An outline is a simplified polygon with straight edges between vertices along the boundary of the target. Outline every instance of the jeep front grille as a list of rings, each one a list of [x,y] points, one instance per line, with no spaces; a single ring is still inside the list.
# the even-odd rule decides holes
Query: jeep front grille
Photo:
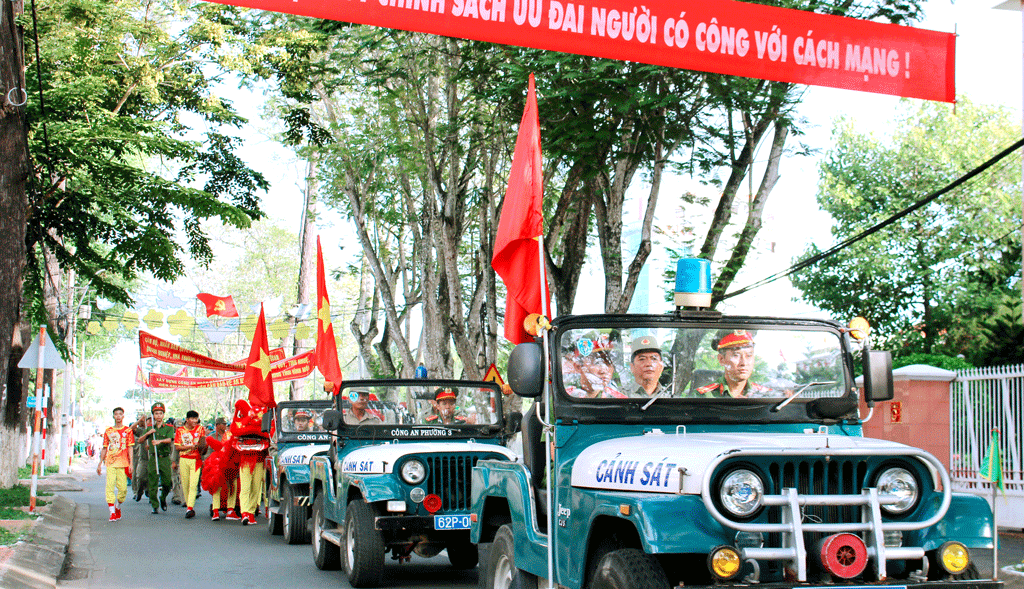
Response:
[[[885,579],[887,560],[916,560],[925,557],[922,547],[887,547],[884,543],[885,532],[919,530],[933,526],[945,516],[951,502],[951,485],[948,473],[937,459],[926,451],[905,447],[830,448],[820,456],[809,457],[804,449],[760,449],[736,450],[722,454],[708,465],[702,481],[701,498],[710,515],[723,526],[732,530],[765,534],[769,540],[764,547],[741,548],[741,559],[780,561],[795,572],[799,582],[807,582],[808,551],[815,549],[810,539],[838,532],[848,532],[860,535],[866,544],[876,580]],[[942,502],[925,520],[883,521],[880,506],[895,499],[880,496],[876,487],[868,487],[865,478],[869,461],[890,458],[915,459],[930,466],[929,470],[938,475]],[[725,461],[741,461],[748,458],[757,463],[768,461],[771,483],[765,490],[762,503],[768,511],[767,521],[737,521],[726,516],[715,503],[719,490],[712,485],[714,475]]]
[[[442,500],[442,506],[439,513],[465,511],[470,508],[471,496],[471,478],[472,470],[480,457],[476,455],[456,455],[454,456],[427,456],[426,462],[428,474],[426,485],[427,493],[438,495]]]

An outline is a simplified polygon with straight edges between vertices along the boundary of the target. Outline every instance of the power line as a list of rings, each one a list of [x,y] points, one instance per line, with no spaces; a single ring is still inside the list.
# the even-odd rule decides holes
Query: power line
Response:
[[[780,279],[819,262],[898,221],[928,204],[943,195],[962,185],[994,165],[1017,150],[1024,146],[1023,137],[979,166],[955,180],[943,188],[932,193],[908,207],[877,224],[843,241],[829,249],[799,262],[782,271],[742,288],[723,295],[719,300],[724,300],[742,294]]]

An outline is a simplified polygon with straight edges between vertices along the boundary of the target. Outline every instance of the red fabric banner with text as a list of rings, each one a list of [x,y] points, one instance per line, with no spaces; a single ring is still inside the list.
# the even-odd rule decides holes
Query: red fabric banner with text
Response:
[[[955,34],[729,0],[589,0],[585,3],[554,0],[214,0],[220,3],[375,26],[716,73],[949,102],[954,102]]]
[[[153,388],[206,388],[240,386],[244,386],[244,375],[240,375],[228,377],[190,377],[178,375],[170,375],[150,372],[148,385]],[[274,381],[282,381],[295,380],[307,377],[312,373],[315,363],[314,351],[311,350],[302,354],[274,362],[271,366],[271,372]]]
[[[187,349],[149,333],[140,330],[139,335],[140,357],[145,358],[150,357],[171,364],[215,370],[223,370],[235,372],[244,372],[246,368],[247,358],[233,363],[226,363]],[[284,359],[284,349],[276,348],[270,351],[270,361],[274,362]],[[140,367],[137,374],[137,379],[143,378]]]

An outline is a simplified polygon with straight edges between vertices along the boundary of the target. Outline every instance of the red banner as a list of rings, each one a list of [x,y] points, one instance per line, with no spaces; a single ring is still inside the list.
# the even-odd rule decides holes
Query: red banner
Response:
[[[146,332],[140,330],[139,337],[140,357],[144,358],[151,357],[171,364],[216,370],[222,370],[236,372],[244,372],[246,365],[246,359],[231,363],[222,362],[190,350]],[[284,349],[276,348],[270,351],[270,358],[272,362],[278,361],[284,358]],[[141,376],[141,368],[138,375]]]
[[[149,373],[149,386],[153,388],[171,389],[176,388],[204,388],[244,386],[244,375],[240,375],[228,377],[189,377],[156,373]],[[299,355],[274,362],[271,366],[271,373],[274,381],[296,380],[310,375],[315,366],[314,350]]]
[[[563,0],[211,0],[220,3],[410,31],[739,76],[950,102],[954,101],[955,34],[729,0],[704,1],[686,0],[591,0],[585,4]]]

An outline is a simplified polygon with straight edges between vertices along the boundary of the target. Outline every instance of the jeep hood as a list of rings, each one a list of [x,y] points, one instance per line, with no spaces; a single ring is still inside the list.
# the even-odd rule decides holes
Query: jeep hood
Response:
[[[440,454],[449,455],[456,454],[463,455],[469,453],[492,454],[501,454],[511,461],[516,459],[516,455],[503,446],[495,444],[483,444],[471,441],[452,443],[387,443],[362,447],[344,455],[342,462],[341,471],[345,473],[366,474],[385,474],[393,472],[395,463],[402,458],[409,455]]]
[[[597,443],[582,451],[573,464],[571,482],[574,487],[640,492],[663,493],[700,494],[702,482],[707,469],[719,456],[741,450],[786,451],[805,451],[809,455],[828,455],[831,450],[866,450],[910,448],[902,444],[868,438],[813,433],[803,434],[704,433],[694,434],[666,434],[654,432],[639,436],[618,438]],[[686,472],[680,485],[680,468]]]

